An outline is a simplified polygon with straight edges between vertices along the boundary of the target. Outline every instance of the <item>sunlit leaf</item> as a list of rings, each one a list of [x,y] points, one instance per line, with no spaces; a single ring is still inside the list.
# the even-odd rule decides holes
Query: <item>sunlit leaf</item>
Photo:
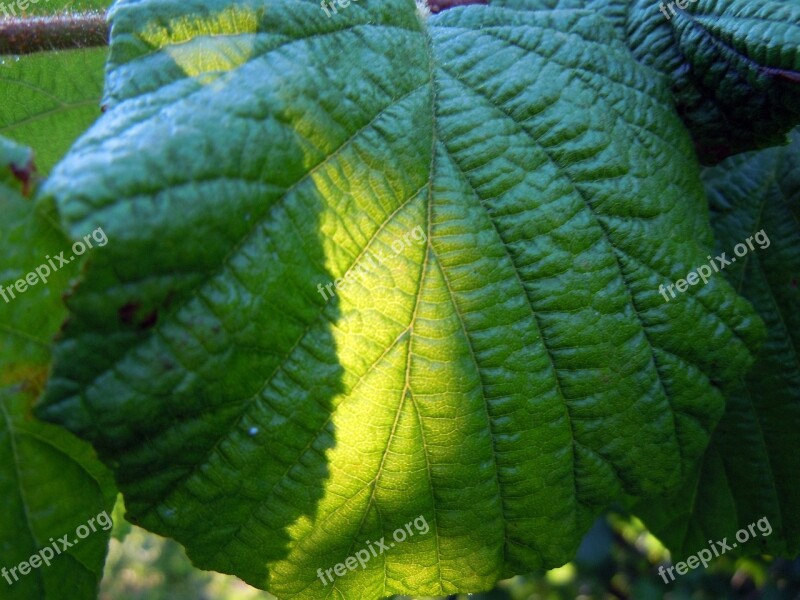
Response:
[[[116,4],[108,85],[109,110],[54,171],[43,192],[56,200],[66,229],[74,238],[101,225],[110,239],[68,302],[70,314],[40,414],[90,440],[116,474],[132,522],[179,540],[199,567],[233,573],[284,598],[376,598],[396,592],[437,595],[490,588],[499,577],[565,563],[600,510],[616,498],[659,494],[677,484],[704,449],[724,406],[719,387],[737,379],[762,331],[752,311],[720,277],[667,304],[657,290],[706,260],[712,241],[696,160],[661,78],[636,62],[606,20],[585,11],[529,12],[473,5],[427,16],[410,0],[360,0],[328,18],[316,1],[143,1]],[[330,584],[319,575],[384,537],[388,548]],[[404,541],[392,537],[398,528],[415,534]]]

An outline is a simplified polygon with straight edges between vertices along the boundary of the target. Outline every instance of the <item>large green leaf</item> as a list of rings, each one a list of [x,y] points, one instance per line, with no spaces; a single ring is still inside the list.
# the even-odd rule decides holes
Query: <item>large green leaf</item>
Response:
[[[583,8],[601,14],[611,22],[625,39],[638,60],[668,75],[678,110],[692,134],[700,159],[706,163],[714,163],[733,154],[786,142],[786,133],[800,122],[800,4],[797,0],[682,0],[683,10],[671,0],[503,0],[492,0],[492,4],[524,9],[545,10]]]
[[[76,529],[113,506],[115,490],[110,474],[98,461],[91,447],[61,428],[35,420],[30,411],[44,384],[50,359],[49,345],[66,313],[60,298],[70,275],[75,275],[75,266],[71,264],[22,292],[14,288],[15,282],[47,262],[46,257],[55,256],[70,245],[54,221],[53,211],[36,210],[32,202],[21,197],[19,179],[25,180],[30,171],[31,152],[0,138],[0,254],[3,258],[0,274],[0,285],[5,288],[0,303],[0,495],[4,503],[0,516],[0,567],[5,568],[0,584],[0,597],[11,600],[90,600],[96,597],[110,532],[95,524],[98,530],[61,554],[45,550],[66,534],[70,543],[76,542]],[[11,570],[41,551],[52,562],[26,574]],[[59,552],[64,546],[57,541]]]
[[[393,593],[440,594],[487,589],[500,577],[568,561],[599,509],[622,495],[654,495],[675,485],[703,451],[724,404],[718,386],[733,381],[750,360],[746,347],[761,337],[761,323],[721,277],[666,304],[657,288],[705,261],[713,239],[690,141],[659,78],[637,63],[604,20],[583,10],[536,13],[479,6],[424,15],[411,0],[359,0],[329,19],[316,1],[144,1],[114,6],[108,111],[55,170],[44,193],[56,199],[66,228],[74,235],[101,224],[111,240],[68,302],[71,313],[40,414],[89,439],[117,475],[131,521],[180,540],[198,566],[236,574],[285,598],[374,598]],[[317,574],[340,562],[416,519],[430,527],[325,586]],[[318,291],[338,278],[340,287],[327,299]]]
[[[769,335],[750,374],[729,394],[726,413],[715,433],[705,458],[678,495],[664,502],[648,503],[640,509],[650,527],[681,557],[695,552],[710,540],[732,539],[736,531],[766,516],[773,532],[736,548],[742,555],[763,552],[792,557],[800,552],[800,421],[800,288],[800,133],[795,132],[791,146],[731,158],[704,174],[712,205],[719,250],[729,251],[763,229],[762,244],[753,243],[756,249],[723,273],[756,307],[768,326]]]

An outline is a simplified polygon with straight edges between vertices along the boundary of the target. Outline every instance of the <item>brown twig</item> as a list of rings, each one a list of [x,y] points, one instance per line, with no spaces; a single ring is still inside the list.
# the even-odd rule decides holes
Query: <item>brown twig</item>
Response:
[[[432,13],[438,13],[444,10],[458,6],[463,6],[475,4],[481,4],[485,5],[488,4],[488,0],[428,0],[428,5]]]
[[[41,17],[11,18],[0,18],[0,55],[17,55],[63,49],[99,47],[108,45],[109,29],[104,12],[90,12]]]

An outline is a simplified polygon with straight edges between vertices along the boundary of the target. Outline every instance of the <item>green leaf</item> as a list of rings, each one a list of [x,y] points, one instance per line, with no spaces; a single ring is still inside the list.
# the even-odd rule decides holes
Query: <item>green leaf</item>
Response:
[[[800,123],[800,5],[796,0],[685,0],[686,9],[681,10],[670,0],[493,0],[493,5],[532,10],[572,9],[581,8],[602,14],[616,27],[639,61],[668,75],[677,108],[692,134],[699,157],[705,164],[713,164],[728,156],[742,152],[786,143],[787,132]]]
[[[764,333],[752,310],[720,277],[667,305],[657,288],[704,261],[712,242],[705,199],[688,137],[659,79],[636,62],[605,21],[585,11],[533,13],[480,6],[423,15],[412,0],[359,0],[329,19],[316,1],[144,1],[114,6],[108,113],[75,145],[45,186],[73,236],[101,225],[111,239],[68,302],[70,314],[40,414],[91,441],[116,474],[132,522],[181,541],[198,567],[233,573],[284,598],[375,598],[394,593],[437,595],[490,588],[498,578],[566,562],[603,506],[625,495],[653,495],[674,486],[701,454],[724,405],[718,385],[732,381],[750,362],[748,350]],[[408,525],[415,535],[326,585],[318,576],[376,541]]]
[[[769,243],[755,244],[756,250],[724,271],[731,283],[752,302],[768,326],[769,335],[751,372],[729,395],[726,410],[705,457],[677,496],[662,502],[647,503],[640,511],[650,528],[682,557],[707,545],[707,540],[732,539],[736,531],[765,516],[774,531],[740,546],[736,551],[742,554],[770,553],[781,556],[794,556],[800,553],[800,455],[797,450],[800,445],[800,359],[797,350],[800,345],[800,288],[800,133],[794,132],[792,146],[731,158],[703,174],[711,201],[719,249],[728,252],[762,229]]]
[[[5,5],[8,11],[7,17],[45,16],[69,12],[82,12],[96,10],[105,10],[112,4],[113,0],[39,0],[35,3],[30,0],[24,11],[19,11],[16,1],[6,2]]]
[[[133,527],[125,518],[125,511],[124,500],[122,494],[119,494],[115,503],[112,516],[114,524],[112,531],[112,538],[122,543],[132,531]]]
[[[16,193],[21,193],[28,196],[31,191],[31,185],[36,175],[33,153],[31,149],[20,145],[6,138],[0,137],[0,186],[0,190],[9,195]]]
[[[33,398],[29,392],[15,392],[15,387],[0,388],[0,491],[4,500],[4,509],[0,517],[3,539],[0,543],[0,560],[9,577],[0,579],[3,599],[12,600],[91,600],[96,598],[99,581],[102,576],[109,535],[96,521],[94,531],[77,530],[102,513],[108,516],[113,505],[113,482],[109,473],[98,461],[89,445],[75,438],[61,428],[36,421],[29,412]],[[11,570],[40,552],[45,552],[39,557],[50,558],[51,565],[42,564],[26,575]],[[68,541],[75,546],[62,552],[62,543],[56,542],[60,554],[45,551],[63,536],[69,535]],[[88,535],[80,541],[77,535]]]
[[[93,123],[100,114],[104,66],[108,53],[108,47],[44,52],[20,56],[0,56],[0,136],[5,136],[35,149],[37,167],[46,174],[66,152],[74,141]],[[112,0],[49,0],[35,4],[30,4],[24,14],[31,15],[55,16],[67,10],[77,11],[106,9]],[[16,2],[6,3],[9,11],[16,10]]]
[[[630,28],[629,43],[640,60],[669,74],[679,111],[690,128],[701,160],[709,164],[740,152],[785,143],[787,134],[800,120],[800,3],[766,0],[699,0],[667,21],[661,13],[655,15],[650,3],[633,12],[634,26]]]
[[[104,511],[111,511],[115,492],[110,473],[99,463],[91,447],[61,428],[37,421],[31,414],[31,407],[44,386],[50,359],[50,342],[66,313],[59,297],[75,267],[56,272],[44,286],[41,282],[21,293],[13,288],[15,282],[69,245],[53,219],[52,211],[36,210],[34,204],[20,196],[20,183],[8,175],[10,165],[30,164],[31,151],[0,138],[0,213],[3,217],[0,233],[0,253],[3,257],[0,285],[4,287],[0,301],[0,495],[4,501],[4,509],[0,513],[0,567],[4,567],[0,597],[11,600],[96,599],[98,583],[102,575],[109,533],[100,528],[61,555],[52,552],[52,562],[24,575],[14,568],[66,534],[74,541],[77,528]]]
[[[75,50],[28,55],[20,57],[0,57],[0,134],[33,147],[36,153],[36,164],[46,174],[67,151],[72,144],[100,115],[100,98],[102,93],[103,67],[108,51],[102,48],[87,50]]]

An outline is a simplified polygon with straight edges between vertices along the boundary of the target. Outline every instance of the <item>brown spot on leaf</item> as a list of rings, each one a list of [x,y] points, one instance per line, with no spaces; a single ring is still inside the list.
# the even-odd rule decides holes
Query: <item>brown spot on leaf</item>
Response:
[[[158,319],[158,310],[154,310],[146,316],[138,325],[139,330],[146,330],[151,328],[157,323]]]
[[[61,340],[65,334],[68,327],[71,325],[72,317],[68,315],[62,323],[58,331],[54,337],[55,340]]]
[[[118,316],[121,323],[125,325],[134,325],[141,331],[152,328],[158,322],[158,310],[154,309],[140,320],[139,316],[142,308],[142,303],[135,301],[130,301],[118,309]]]
[[[31,159],[23,166],[19,166],[12,163],[9,167],[13,175],[22,185],[22,195],[27,198],[30,194],[31,184],[36,172],[36,168],[31,157]]]
[[[134,321],[136,313],[141,305],[140,303],[133,301],[127,303],[118,310],[118,316],[121,323],[128,325],[132,324]]]

